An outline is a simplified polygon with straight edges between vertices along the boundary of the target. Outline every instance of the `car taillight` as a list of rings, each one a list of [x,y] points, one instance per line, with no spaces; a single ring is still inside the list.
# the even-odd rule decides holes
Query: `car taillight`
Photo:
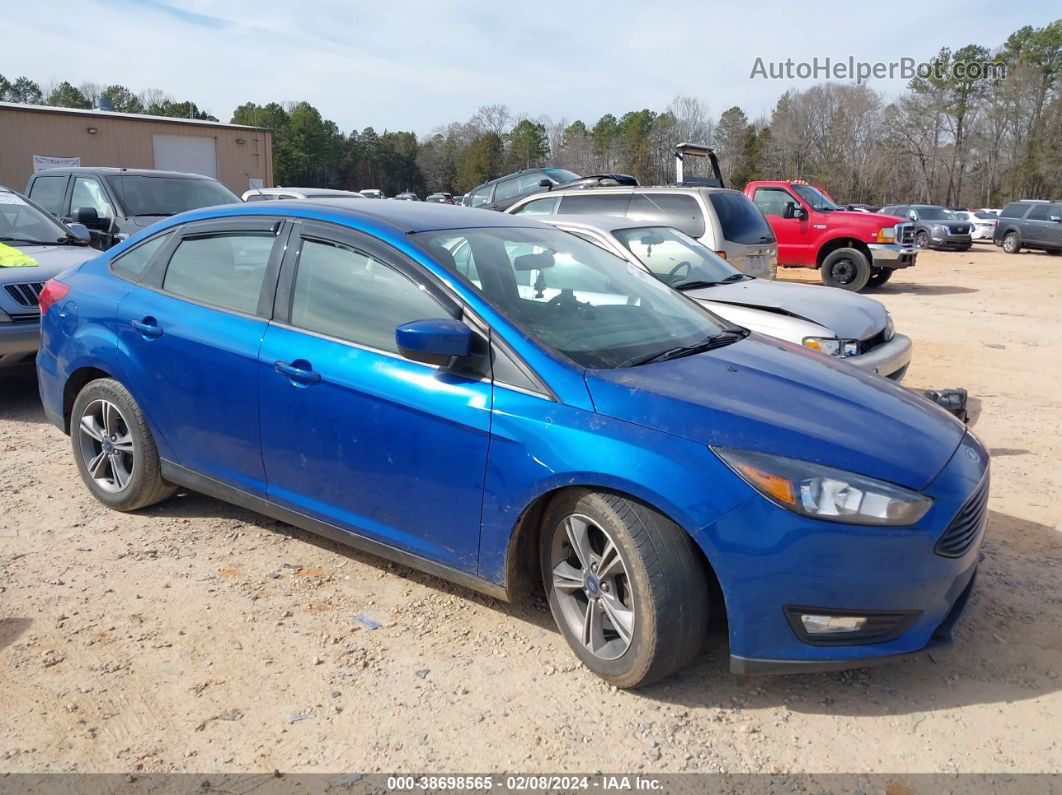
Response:
[[[51,306],[57,302],[65,298],[70,292],[70,287],[66,284],[53,279],[47,281],[39,296],[38,300],[41,316],[43,317]]]

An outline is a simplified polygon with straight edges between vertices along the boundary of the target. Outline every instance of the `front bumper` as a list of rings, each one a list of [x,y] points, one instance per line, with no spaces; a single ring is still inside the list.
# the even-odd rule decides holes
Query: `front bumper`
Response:
[[[895,334],[890,341],[877,347],[865,354],[845,358],[842,360],[864,369],[884,376],[898,382],[904,377],[912,357],[912,340],[904,334]]]
[[[948,249],[968,249],[972,244],[972,238],[970,234],[957,235],[949,234],[938,236],[934,234],[930,234],[929,239],[929,248],[950,250]]]
[[[917,250],[912,246],[906,246],[895,243],[873,243],[868,245],[872,255],[872,266],[875,268],[896,269],[910,267],[915,265]]]
[[[32,361],[32,355],[38,350],[40,337],[40,322],[28,323],[20,323],[10,322],[0,324],[0,368]]]

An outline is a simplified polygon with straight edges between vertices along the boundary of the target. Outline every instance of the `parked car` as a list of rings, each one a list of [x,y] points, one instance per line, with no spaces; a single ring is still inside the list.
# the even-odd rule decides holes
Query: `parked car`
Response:
[[[245,191],[242,196],[243,202],[252,202],[282,200],[300,200],[320,198],[360,199],[366,198],[357,192],[336,189],[318,188],[272,187],[270,188],[258,188]]]
[[[951,209],[950,211],[958,220],[967,222],[970,226],[972,240],[993,240],[996,225],[998,221],[998,216],[984,211],[977,210]]]
[[[884,285],[896,270],[914,266],[916,260],[912,225],[884,209],[879,213],[850,212],[843,210],[818,188],[799,180],[763,180],[747,183],[744,194],[753,201],[766,218],[778,242],[778,263],[783,266],[817,268],[824,284],[856,292]]]
[[[957,218],[952,212],[943,207],[934,205],[894,205],[883,208],[882,213],[908,218],[914,224],[914,243],[916,248],[926,248],[963,251],[969,250],[972,245],[971,224],[962,219]]]
[[[1062,202],[1055,202],[1036,200],[1022,200],[1009,203],[1001,212],[993,238],[993,243],[1003,248],[1004,252],[1013,254],[1018,252],[1023,248],[1042,250],[1051,255],[1058,255],[1062,250]]]
[[[499,211],[504,211],[525,196],[535,194],[573,180],[582,179],[579,175],[565,169],[545,168],[535,168],[523,170],[489,181],[475,188],[467,194],[466,205]]]
[[[64,270],[97,255],[97,251],[88,247],[89,231],[79,223],[66,227],[44,210],[16,191],[0,185],[0,370],[24,363],[31,363],[38,349],[40,321],[38,297],[46,281]]]
[[[420,199],[415,192],[404,192],[398,194],[394,197],[396,200],[409,201],[420,201]]]
[[[451,204],[459,203],[455,199],[451,194],[443,192],[438,192],[428,195],[425,201],[434,203]]]
[[[669,187],[611,187],[591,189],[556,189],[543,196],[528,197],[513,205],[507,212],[516,215],[540,216],[547,215],[604,215],[624,217],[630,220],[676,228],[699,241],[733,264],[737,269],[752,276],[773,278],[777,263],[777,248],[774,234],[765,219],[753,204],[738,191],[718,188],[673,186]]]
[[[910,363],[912,347],[910,337],[895,333],[893,321],[884,306],[878,301],[846,291],[755,278],[744,274],[700,243],[677,230],[664,226],[648,226],[621,217],[564,216],[542,216],[544,222],[579,236],[644,269],[673,288],[688,295],[725,320],[755,331],[821,352],[900,382]],[[561,279],[562,265],[558,264],[542,276],[547,286],[555,273]],[[575,289],[575,297],[584,301],[583,292]]]
[[[370,199],[384,199],[388,197],[380,190],[375,189],[364,189],[358,192],[363,196]]]
[[[453,203],[456,205],[464,205],[466,196],[465,194],[453,195]]]
[[[192,209],[239,202],[239,198],[217,180],[198,174],[151,170],[93,167],[63,167],[43,170],[30,177],[25,194],[38,205],[66,223],[80,223],[89,229],[94,247],[105,250],[162,218]]]
[[[846,204],[843,209],[850,211],[869,213],[880,213],[881,207],[872,205],[862,204]]]
[[[90,493],[113,510],[135,510],[167,498],[179,487],[196,490],[503,598],[541,588],[564,637],[585,666],[618,687],[638,686],[682,668],[701,652],[711,616],[727,618],[732,670],[744,674],[857,667],[927,649],[947,639],[972,590],[987,511],[989,454],[964,425],[937,406],[889,381],[817,353],[731,325],[657,279],[594,245],[529,218],[421,203],[375,202],[324,208],[315,202],[238,204],[181,214],[48,282],[41,295],[42,345],[36,364],[46,417],[70,435],[74,461]],[[522,276],[557,267],[567,274],[550,298]],[[450,252],[466,245],[472,253],[474,281],[461,275]],[[595,299],[575,297],[595,282]]]

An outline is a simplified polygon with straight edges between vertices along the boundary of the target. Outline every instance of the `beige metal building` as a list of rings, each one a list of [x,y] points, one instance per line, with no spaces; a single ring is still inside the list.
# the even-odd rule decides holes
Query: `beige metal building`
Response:
[[[22,192],[34,170],[53,165],[105,166],[191,172],[215,177],[238,195],[253,186],[273,186],[272,137],[269,129],[223,123],[93,110],[85,110],[0,102],[0,184]]]

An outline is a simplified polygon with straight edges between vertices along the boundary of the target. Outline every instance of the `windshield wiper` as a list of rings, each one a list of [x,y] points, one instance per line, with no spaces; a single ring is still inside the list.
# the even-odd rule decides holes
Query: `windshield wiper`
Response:
[[[693,344],[671,348],[663,351],[633,357],[621,363],[618,368],[632,367],[691,355],[723,347],[746,337],[750,333],[747,329],[734,327],[725,329],[719,333]]]
[[[738,281],[742,281],[747,279],[752,278],[746,274],[740,272],[731,275],[725,278],[721,283],[725,284],[728,283],[733,283]]]
[[[675,289],[681,291],[711,287],[713,287],[721,283],[720,281],[694,280],[682,282],[672,286]]]

